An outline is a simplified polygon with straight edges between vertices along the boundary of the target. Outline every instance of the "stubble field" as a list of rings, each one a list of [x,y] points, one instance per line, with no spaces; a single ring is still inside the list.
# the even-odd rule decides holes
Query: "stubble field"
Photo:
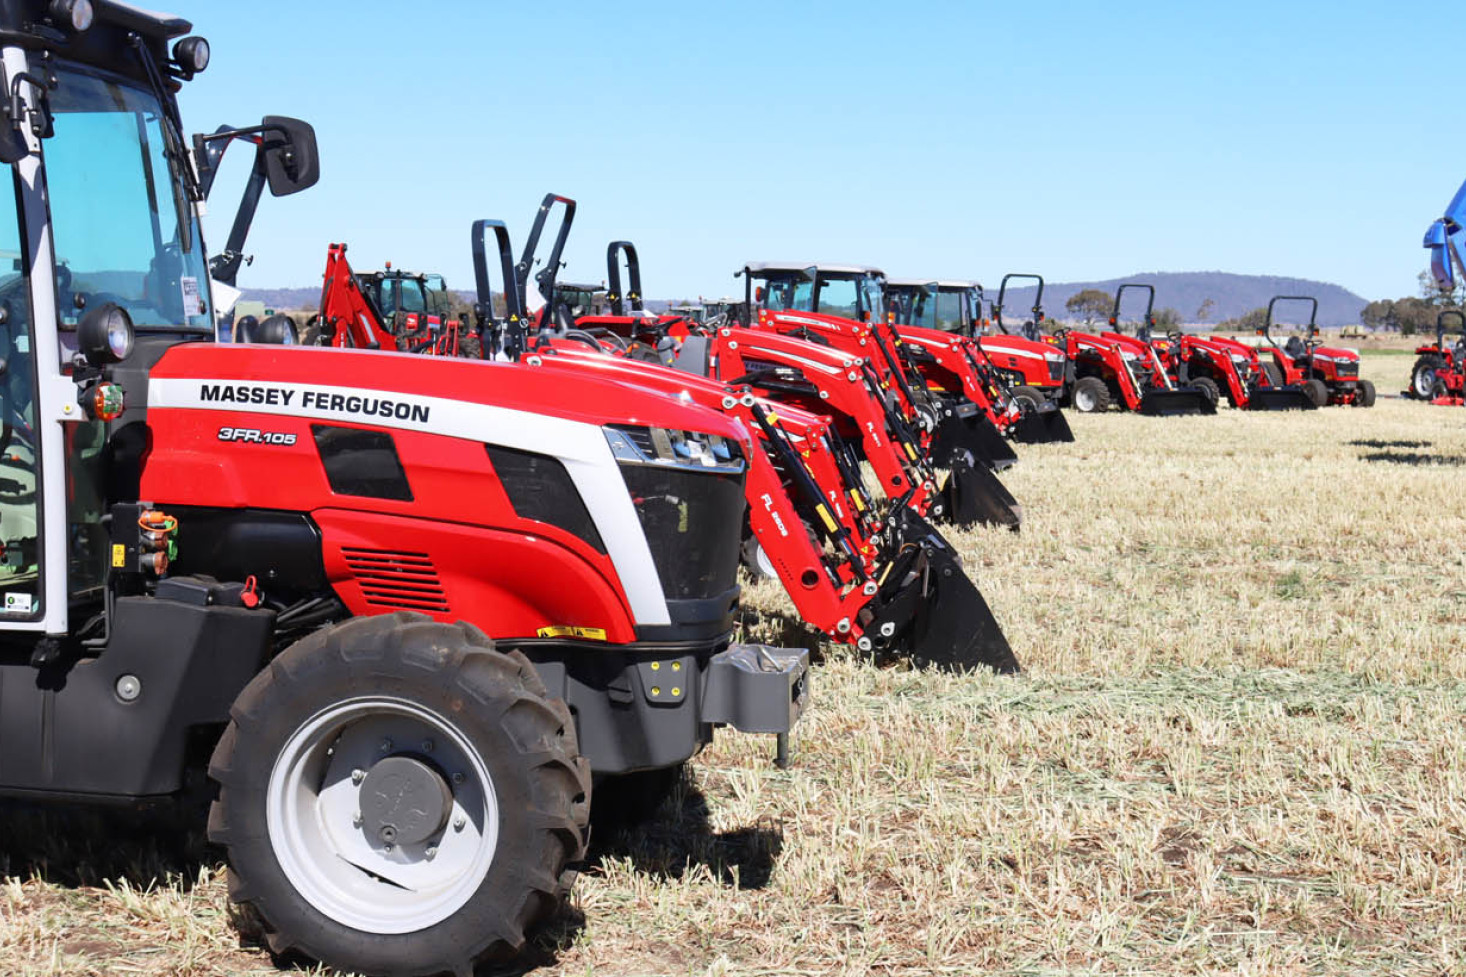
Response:
[[[1026,508],[1024,531],[951,534],[1028,671],[1018,678],[948,676],[873,666],[828,648],[788,771],[773,768],[771,741],[728,735],[692,763],[690,780],[641,832],[600,831],[571,908],[538,940],[529,959],[544,975],[597,974],[1452,974],[1466,967],[1466,412],[1381,397],[1377,408],[1199,418],[1071,417],[1076,444],[1026,447],[1005,481]],[[221,868],[170,836],[118,835],[110,823],[38,840],[48,825],[12,816],[0,829],[0,972],[11,974],[274,974],[264,952],[239,945],[227,924]],[[751,587],[756,633],[777,631],[792,609],[774,585]],[[1403,388],[1410,355],[1366,354],[1363,372],[1386,394]]]

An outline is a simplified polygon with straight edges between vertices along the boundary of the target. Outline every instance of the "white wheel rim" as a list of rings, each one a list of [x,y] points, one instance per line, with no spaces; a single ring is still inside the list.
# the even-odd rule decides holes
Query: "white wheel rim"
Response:
[[[293,887],[320,913],[348,927],[373,934],[402,934],[426,929],[453,915],[477,892],[490,869],[498,844],[499,812],[490,774],[478,753],[452,724],[420,704],[389,696],[369,696],[342,701],[316,714],[296,731],[278,755],[267,787],[267,829],[276,860]],[[367,772],[381,758],[408,755],[440,770],[451,785],[452,801],[442,828],[420,844],[389,845],[370,837],[359,819],[361,791],[352,771]]]
[[[1082,412],[1093,412],[1097,405],[1097,398],[1087,387],[1078,389],[1075,396],[1075,405]]]
[[[754,553],[754,562],[760,574],[771,579],[777,579],[777,572],[771,560],[761,543],[756,546]]]
[[[1435,371],[1428,369],[1418,369],[1415,374],[1415,388],[1417,395],[1423,399],[1429,399],[1434,388]]]

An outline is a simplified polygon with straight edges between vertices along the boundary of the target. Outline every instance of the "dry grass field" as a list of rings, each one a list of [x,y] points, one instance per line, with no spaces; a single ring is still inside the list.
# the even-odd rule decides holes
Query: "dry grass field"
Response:
[[[955,539],[1028,672],[1019,678],[957,677],[870,666],[845,651],[827,653],[789,771],[773,768],[770,741],[728,735],[693,763],[690,782],[642,833],[601,832],[571,910],[538,940],[532,960],[544,975],[1175,974],[1466,974],[1466,412],[1383,397],[1375,409],[1163,419],[1118,415],[1072,418],[1076,444],[1030,447],[1005,480],[1026,507],[1023,533],[971,532]],[[15,837],[34,823],[6,826],[0,895],[0,971],[9,974],[274,974],[264,953],[240,947],[227,926],[220,869],[162,838],[120,840],[99,830],[38,843]],[[1411,356],[1367,353],[1364,370],[1388,394],[1403,388]],[[776,588],[760,584],[751,594],[766,630],[792,611]]]

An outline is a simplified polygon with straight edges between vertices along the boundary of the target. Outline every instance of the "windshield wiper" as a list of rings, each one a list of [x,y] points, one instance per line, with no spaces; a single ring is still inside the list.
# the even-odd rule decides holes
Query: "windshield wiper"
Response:
[[[160,72],[151,52],[139,34],[131,33],[128,38],[138,54],[150,87],[160,106],[163,120],[162,129],[165,143],[164,156],[172,161],[182,181],[182,185],[176,180],[171,181],[178,225],[178,234],[181,250],[186,254],[192,251],[192,223],[189,204],[203,200],[203,195],[185,150],[182,123],[170,93],[166,89]]]

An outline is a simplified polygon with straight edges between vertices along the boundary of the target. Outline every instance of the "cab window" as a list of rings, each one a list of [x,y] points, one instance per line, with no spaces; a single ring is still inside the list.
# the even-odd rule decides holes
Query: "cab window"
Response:
[[[17,213],[18,203],[12,167],[4,168],[10,172],[10,203],[0,205],[0,416],[0,548],[0,620],[31,620],[42,613],[42,580],[39,443],[34,352],[26,268]]]

